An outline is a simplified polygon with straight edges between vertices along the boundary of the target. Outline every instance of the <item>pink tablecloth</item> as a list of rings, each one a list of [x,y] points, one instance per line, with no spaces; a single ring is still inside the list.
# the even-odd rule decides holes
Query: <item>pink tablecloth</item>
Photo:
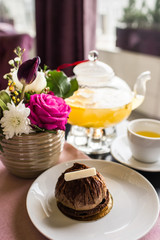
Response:
[[[26,206],[26,198],[28,190],[34,180],[21,179],[10,174],[2,164],[0,161],[0,240],[46,240],[47,238],[42,235],[33,225],[30,220],[27,213]],[[63,151],[60,157],[60,162],[76,159],[85,158],[89,158],[82,153],[78,151],[70,145],[66,143]],[[160,240],[160,216],[157,223],[153,228],[145,237],[141,238],[141,240]]]

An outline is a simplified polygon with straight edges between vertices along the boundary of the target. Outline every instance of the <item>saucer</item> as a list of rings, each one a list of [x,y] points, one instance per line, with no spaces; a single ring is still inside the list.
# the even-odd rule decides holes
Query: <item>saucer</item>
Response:
[[[128,139],[126,135],[122,135],[122,136],[117,137],[114,141],[111,146],[111,153],[115,160],[129,167],[131,167],[135,169],[150,172],[160,172],[160,161],[153,163],[144,163],[137,160],[133,157],[129,146]]]

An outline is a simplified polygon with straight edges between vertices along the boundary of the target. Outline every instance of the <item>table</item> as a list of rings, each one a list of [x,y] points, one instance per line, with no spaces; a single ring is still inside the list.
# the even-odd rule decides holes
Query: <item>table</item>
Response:
[[[34,226],[31,222],[27,213],[26,206],[26,199],[27,193],[34,179],[25,179],[19,178],[10,174],[0,161],[0,240],[47,240],[47,238],[42,235]],[[66,142],[63,151],[60,156],[59,163],[75,159],[89,159],[89,157],[76,149],[72,146]],[[160,240],[160,215],[156,224],[153,228],[145,237],[141,238],[141,240]],[[149,179],[159,193],[160,193],[160,173],[141,173]],[[110,158],[109,160],[115,160]]]

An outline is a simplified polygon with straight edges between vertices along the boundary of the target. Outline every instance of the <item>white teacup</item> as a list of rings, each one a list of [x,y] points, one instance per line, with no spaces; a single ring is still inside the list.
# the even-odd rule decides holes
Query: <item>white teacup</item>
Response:
[[[147,163],[152,163],[160,160],[160,121],[152,119],[137,119],[129,122],[127,130],[128,140],[129,140],[129,144],[133,157],[137,160]],[[145,135],[140,135],[143,134]]]

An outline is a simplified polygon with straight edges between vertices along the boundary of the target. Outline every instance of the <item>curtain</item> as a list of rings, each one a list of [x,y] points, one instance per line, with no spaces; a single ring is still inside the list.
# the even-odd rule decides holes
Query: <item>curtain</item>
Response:
[[[52,69],[56,69],[60,65],[66,63],[72,63],[76,61],[87,59],[89,51],[95,49],[96,18],[96,0],[36,0],[36,30],[37,50],[37,54],[41,59],[41,67],[45,64]],[[72,70],[70,69],[64,69],[67,75],[72,75]]]

